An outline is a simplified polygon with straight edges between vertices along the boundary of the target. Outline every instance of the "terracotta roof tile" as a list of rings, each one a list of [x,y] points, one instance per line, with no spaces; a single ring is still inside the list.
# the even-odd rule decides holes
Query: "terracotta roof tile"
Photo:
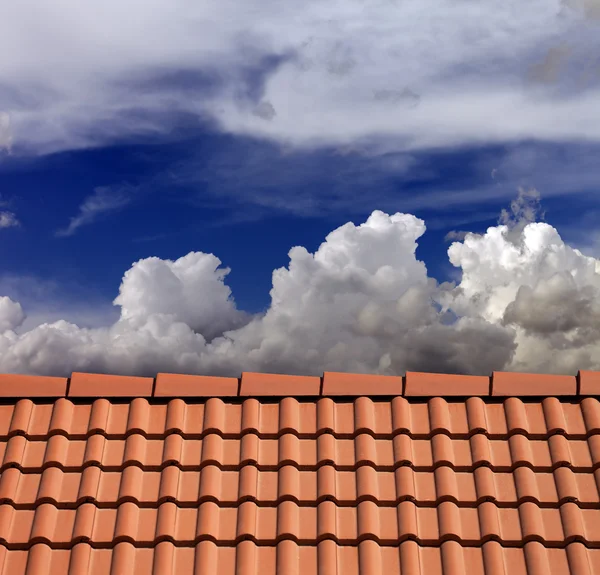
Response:
[[[380,575],[497,575],[600,575],[600,405],[593,372],[580,372],[578,390],[570,378],[495,373],[496,397],[490,397],[490,378],[408,373],[403,388],[402,379],[326,373],[323,380],[290,376],[246,374],[239,380],[160,374],[154,379],[74,374],[68,398],[65,383],[53,397],[35,398],[43,379],[24,377],[20,396],[7,393],[0,407],[0,575],[111,575],[129,573],[144,575],[270,575]]]
[[[555,396],[576,395],[577,381],[575,376],[559,375],[548,375],[504,372],[493,372],[492,379],[492,395],[497,396]]]
[[[600,372],[584,371],[580,371],[578,375],[580,387],[579,392],[581,395],[585,395],[589,396],[591,395],[600,396]]]
[[[71,377],[68,397],[148,397],[152,395],[153,379],[141,377],[115,376],[74,372]]]
[[[323,378],[323,396],[389,396],[402,395],[403,389],[403,382],[401,377],[330,372],[325,372]]]
[[[239,380],[237,378],[215,377],[185,375],[181,374],[173,374],[159,373],[156,378],[156,384],[153,396],[156,397],[229,397],[238,395]]]
[[[0,374],[0,397],[11,398],[36,397],[61,397],[66,395],[67,383],[67,378],[34,376],[10,374]]]
[[[489,395],[490,385],[490,381],[488,377],[482,376],[474,376],[452,375],[436,374],[412,372],[406,372],[406,381],[405,396],[439,397],[462,396],[484,396]]]
[[[422,546],[439,546],[450,539],[466,547],[477,546],[483,540],[496,539],[504,546],[519,546],[528,541],[537,541],[546,546],[557,547],[569,540],[577,540],[589,547],[597,547],[600,540],[598,532],[598,509],[583,509],[575,503],[564,503],[558,507],[544,508],[533,502],[525,502],[515,507],[500,507],[489,501],[474,507],[462,507],[451,501],[444,501],[433,507],[421,507],[408,500],[394,506],[381,506],[372,501],[361,501],[343,508],[328,500],[313,506],[299,506],[296,502],[285,500],[274,506],[259,505],[254,501],[244,501],[233,507],[223,506],[213,501],[205,501],[193,507],[182,507],[173,502],[164,502],[152,507],[139,507],[135,502],[127,501],[110,508],[97,507],[90,503],[81,504],[76,509],[60,508],[51,503],[39,503],[36,509],[17,509],[7,506],[0,525],[0,539],[8,548],[27,547],[39,542],[66,547],[83,540],[105,547],[125,540],[137,546],[154,546],[165,539],[190,547],[204,540],[210,540],[222,545],[232,546],[248,540],[264,545],[275,546],[283,540],[291,540],[304,545],[317,545],[318,541],[328,539],[342,545],[355,545],[366,539],[388,546],[396,546],[401,541],[410,539]]]
[[[175,398],[158,403],[149,398],[140,397],[122,402],[112,402],[105,398],[75,403],[70,398],[60,398],[52,403],[35,403],[28,398],[0,405],[0,439],[22,434],[31,439],[41,439],[56,433],[79,439],[100,432],[106,436],[123,438],[137,430],[152,439],[176,432],[198,439],[216,429],[226,438],[252,432],[266,438],[275,438],[284,433],[313,437],[328,431],[343,440],[363,431],[377,437],[405,433],[417,440],[439,432],[466,439],[479,431],[492,439],[502,439],[517,432],[533,439],[558,434],[580,439],[600,431],[600,404],[595,397],[581,398],[574,402],[550,397],[532,403],[513,396],[489,403],[478,397],[457,401],[437,397],[416,403],[401,397],[382,400],[366,397],[337,401],[322,397],[306,402],[289,396],[264,403],[252,397],[230,402],[225,398],[209,398],[198,401]]]
[[[307,376],[297,376],[243,372],[241,377],[240,396],[247,396],[318,396],[320,392],[320,378]]]

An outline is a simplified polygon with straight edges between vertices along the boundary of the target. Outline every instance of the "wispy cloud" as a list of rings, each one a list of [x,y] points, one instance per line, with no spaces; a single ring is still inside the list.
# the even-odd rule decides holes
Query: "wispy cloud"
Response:
[[[545,141],[584,139],[599,141],[598,104],[600,76],[594,72],[586,83],[576,81],[592,55],[600,52],[600,35],[597,28],[598,0],[563,0],[529,0],[495,0],[480,3],[446,0],[373,1],[349,0],[326,6],[315,0],[300,3],[289,0],[248,0],[241,9],[231,0],[208,0],[198,5],[180,0],[134,0],[125,7],[118,0],[106,0],[92,13],[65,1],[49,8],[44,0],[5,3],[0,24],[0,109],[11,114],[15,136],[14,149],[37,153],[101,145],[133,136],[170,135],[179,114],[210,120],[224,132],[263,138],[304,149],[328,145],[346,145],[368,137],[393,139],[399,148],[415,150],[430,147],[514,141],[530,138]],[[570,45],[568,57],[557,57],[556,46]],[[69,22],[69,34],[63,34],[64,23]],[[70,61],[68,54],[77,54],[77,62]]]
[[[539,191],[534,188],[524,189],[526,188],[519,188],[517,198],[511,202],[510,209],[502,209],[501,213],[498,220],[499,224],[505,225],[512,230],[515,228],[523,228],[528,224],[544,218],[545,213],[540,204],[541,196]]]
[[[120,186],[116,187],[99,187],[95,189],[93,194],[87,197],[79,207],[79,211],[77,215],[71,218],[69,224],[64,228],[58,230],[55,235],[58,237],[66,237],[74,235],[80,228],[92,224],[98,219],[106,216],[111,213],[119,211],[129,205],[134,199],[135,188],[127,186]]]
[[[458,231],[452,230],[447,233],[444,238],[444,241],[449,242],[460,241],[464,241],[466,235],[470,232],[466,231]]]
[[[9,154],[11,153],[12,143],[13,138],[12,133],[11,120],[9,115],[5,112],[0,112],[0,151],[6,150]]]
[[[316,151],[298,151],[255,139],[212,136],[209,141],[183,147],[176,163],[169,166],[150,186],[170,191],[168,195],[202,208],[257,209],[263,214],[286,213],[304,217],[326,217],[344,214],[350,216],[369,213],[374,205],[387,211],[427,212],[428,229],[458,229],[468,223],[497,220],[500,205],[510,201],[517,189],[543,189],[545,198],[595,193],[600,176],[600,165],[597,161],[600,145],[591,143],[544,144],[537,142],[503,146],[483,146],[404,153],[374,141],[339,147],[322,148]]]
[[[180,197],[196,206],[231,209],[232,200],[236,206],[235,220],[254,220],[271,213],[287,213],[302,217],[325,216],[342,213],[351,214],[368,212],[374,204],[390,210],[398,208],[398,183],[419,176],[422,168],[411,154],[388,151],[381,147],[371,149],[363,142],[354,147],[331,147],[314,151],[292,150],[252,138],[225,138],[217,140],[214,146],[183,153],[180,161],[165,173],[161,185],[166,188],[184,190]],[[226,219],[231,222],[229,212]]]
[[[18,227],[21,225],[19,221],[14,213],[9,211],[0,211],[0,229],[12,228],[13,227]]]
[[[520,238],[525,227],[529,224],[544,219],[545,213],[541,206],[541,196],[538,190],[534,188],[519,188],[517,197],[511,201],[509,209],[503,208],[501,211],[499,217],[495,218],[498,224],[507,228],[504,236],[508,239]],[[444,237],[445,242],[463,242],[470,232],[461,230],[450,230]],[[482,221],[489,218],[481,216],[481,219],[475,216],[469,221],[473,222]]]

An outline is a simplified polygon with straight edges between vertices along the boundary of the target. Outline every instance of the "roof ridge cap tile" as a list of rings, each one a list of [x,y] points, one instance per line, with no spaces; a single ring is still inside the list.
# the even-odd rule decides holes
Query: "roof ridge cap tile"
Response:
[[[577,396],[577,376],[548,374],[539,374],[516,372],[509,372],[493,371],[492,376],[491,395],[508,397],[539,396]]]
[[[151,397],[154,382],[154,378],[144,377],[98,374],[77,372],[73,372],[70,379],[69,397],[83,397],[87,398],[94,397]]]
[[[158,373],[155,379],[156,383],[153,397],[234,397],[239,395],[239,378],[195,375],[164,373]]]
[[[139,397],[152,398],[195,397],[199,398],[220,397],[320,397],[397,396],[430,398],[435,397],[493,397],[500,398],[513,397],[600,396],[600,371],[580,370],[576,376],[495,371],[489,376],[459,375],[407,371],[405,376],[331,372],[325,371],[322,377],[251,372],[243,372],[240,378],[168,373],[157,373],[157,378],[73,372],[70,378],[16,374],[0,374],[0,399],[33,398],[128,398]]]
[[[4,398],[41,397],[55,398],[58,397],[65,397],[67,392],[67,378],[42,376],[37,376],[18,374],[0,374],[0,397]]]
[[[435,397],[458,396],[466,397],[475,396],[490,396],[490,376],[485,376],[465,375],[430,373],[406,371],[406,377],[405,396]]]
[[[404,382],[402,376],[394,376],[333,372],[325,372],[323,375],[323,385],[322,396],[378,396],[385,395],[392,396],[403,395],[403,386]]]
[[[304,376],[249,372],[242,372],[239,395],[244,397],[263,396],[319,396],[321,388],[321,378],[317,376]]]
[[[590,371],[580,370],[578,373],[577,378],[579,386],[578,389],[578,394],[583,396],[592,395],[600,396],[600,371]]]

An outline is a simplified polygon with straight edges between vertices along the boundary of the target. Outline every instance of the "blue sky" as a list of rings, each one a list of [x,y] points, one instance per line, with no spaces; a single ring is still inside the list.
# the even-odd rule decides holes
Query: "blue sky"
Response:
[[[111,1],[94,13],[66,0],[50,15],[38,1],[31,0],[8,10],[0,31],[0,228],[2,239],[0,286],[4,312],[3,371],[67,373],[71,369],[144,373],[162,369],[218,373],[247,369],[303,372],[326,369],[398,372],[409,368],[476,372],[511,367],[564,372],[595,365],[595,341],[586,325],[563,326],[572,308],[557,309],[553,329],[516,312],[526,297],[547,297],[554,310],[559,289],[574,295],[574,309],[595,313],[600,272],[582,273],[600,257],[600,161],[600,57],[599,10],[595,0],[572,2],[493,3],[485,7],[464,1],[438,5],[439,21],[422,2],[360,2],[326,6],[311,1],[300,14],[292,3],[251,3],[238,14],[233,3],[214,3],[203,12],[185,2],[154,1],[142,19],[114,25],[119,6]],[[409,269],[420,286],[436,283],[435,292],[420,291],[438,315],[422,324],[399,313],[395,321],[423,332],[421,348],[395,356],[392,349],[411,335],[385,325],[383,308],[414,292]],[[452,346],[471,329],[501,340],[506,352],[474,363]],[[224,280],[214,268],[197,274],[171,263],[191,252],[214,255],[231,271]],[[329,311],[337,317],[340,340],[320,323],[322,294],[355,293],[352,306],[333,296]],[[188,354],[179,358],[149,324],[160,320],[169,334],[182,322]],[[382,211],[398,235],[381,244],[370,235],[388,233],[386,223],[365,224],[374,211]],[[139,348],[147,333],[153,334],[145,354],[123,358],[116,341]],[[341,232],[330,241],[327,235],[350,222],[372,254],[356,245],[348,256],[354,232]],[[299,329],[286,350],[266,351],[272,340]],[[322,267],[312,271],[304,256],[288,254],[293,246],[303,246]],[[363,334],[364,313],[388,336]],[[457,341],[427,363],[434,341]],[[560,239],[560,248],[542,228],[524,228],[535,221],[547,223]],[[165,292],[155,291],[164,287],[182,293],[169,308]],[[565,344],[570,351],[551,365],[546,360]],[[382,279],[385,269],[395,270],[394,291]],[[62,351],[65,360],[57,362],[39,347]],[[416,216],[409,223],[391,220],[396,212]],[[273,271],[282,268],[282,286],[274,286]],[[463,232],[478,233],[468,250]],[[147,270],[135,261],[158,258]],[[355,347],[371,350],[355,362]],[[503,241],[486,232],[503,227]],[[165,359],[150,359],[163,344]],[[443,282],[455,282],[454,292],[444,292]],[[571,255],[548,257],[557,248]],[[511,217],[500,215],[516,201]],[[417,218],[424,221],[428,231],[421,234]],[[223,326],[221,331],[204,327],[212,322]],[[467,310],[463,294],[473,291]],[[539,254],[535,245],[550,242]],[[216,335],[224,340],[208,348]],[[369,267],[380,258],[382,268]]]
[[[228,279],[240,307],[255,313],[268,307],[272,270],[287,264],[289,248],[299,244],[313,252],[330,231],[350,220],[360,224],[374,210],[409,212],[425,220],[428,230],[419,245],[418,255],[439,281],[450,279],[445,234],[454,230],[481,232],[496,224],[500,213],[517,194],[518,187],[552,189],[546,198],[541,191],[545,219],[587,252],[594,253],[593,241],[586,245],[585,231],[593,233],[598,229],[590,215],[582,222],[582,214],[600,210],[600,196],[591,181],[577,182],[581,157],[598,155],[595,146],[544,145],[532,143],[430,151],[410,155],[410,165],[404,167],[404,154],[391,153],[373,159],[328,148],[282,156],[276,145],[255,140],[211,133],[208,129],[198,129],[196,134],[187,133],[180,142],[115,145],[97,149],[58,153],[40,158],[7,158],[0,175],[3,198],[18,216],[22,226],[2,230],[8,246],[2,255],[4,275],[34,275],[43,282],[52,282],[62,293],[109,302],[114,298],[123,273],[134,261],[151,256],[172,259],[196,250],[214,253],[233,271]],[[99,209],[68,236],[60,235],[97,189],[105,189],[106,211]],[[530,176],[514,166],[492,173],[492,169],[521,152],[532,155]],[[190,173],[189,180],[168,177],[182,165]],[[553,186],[550,180],[570,174],[571,186]],[[465,194],[445,206],[442,192]],[[543,173],[551,161],[560,162],[556,174]],[[568,156],[576,146],[580,155]]]

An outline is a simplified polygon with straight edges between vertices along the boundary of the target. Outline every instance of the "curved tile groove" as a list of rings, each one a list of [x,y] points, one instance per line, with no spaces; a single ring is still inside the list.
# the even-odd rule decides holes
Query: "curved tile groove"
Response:
[[[534,402],[511,396],[500,403],[487,403],[479,396],[460,401],[435,396],[424,402],[411,402],[402,396],[387,401],[363,396],[351,401],[335,401],[325,396],[311,402],[290,396],[273,403],[262,403],[255,398],[247,398],[240,402],[229,402],[217,397],[212,397],[203,402],[174,398],[165,403],[157,403],[148,398],[137,397],[126,404],[101,398],[85,403],[75,403],[67,398],[60,398],[52,403],[35,403],[29,399],[20,399],[13,404],[0,405],[0,440],[5,441],[16,435],[23,435],[32,440],[42,440],[56,434],[82,441],[94,433],[100,433],[111,439],[124,439],[134,432],[151,439],[176,432],[189,439],[200,439],[210,434],[218,434],[225,438],[238,438],[249,431],[265,439],[275,439],[288,432],[303,438],[312,438],[323,433],[333,434],[337,438],[351,439],[366,432],[377,438],[389,439],[399,434],[407,434],[414,439],[429,439],[439,433],[455,439],[467,439],[477,433],[486,435],[491,439],[504,439],[515,434],[525,435],[530,439],[542,439],[558,434],[571,439],[585,439],[600,432],[600,404],[597,398],[589,397],[573,402],[550,397]]]
[[[226,439],[214,433],[200,440],[189,440],[174,432],[160,440],[150,439],[134,432],[123,440],[112,440],[96,433],[85,440],[70,440],[60,435],[51,436],[47,441],[29,441],[23,436],[13,436],[5,443],[0,443],[0,472],[13,467],[25,472],[38,473],[49,467],[57,467],[65,471],[81,470],[94,464],[106,471],[114,471],[133,465],[148,471],[157,471],[174,464],[185,470],[198,470],[212,464],[231,471],[252,463],[262,470],[275,470],[291,465],[301,470],[309,470],[330,464],[341,470],[354,470],[364,465],[383,471],[393,471],[405,465],[417,471],[430,471],[447,466],[457,471],[473,471],[482,466],[497,472],[509,472],[521,467],[528,467],[535,472],[548,473],[564,467],[578,473],[594,473],[600,466],[600,435],[593,435],[587,440],[569,440],[558,434],[547,440],[531,440],[522,435],[514,435],[506,440],[491,440],[481,433],[466,440],[454,440],[445,435],[437,435],[428,440],[415,440],[406,435],[399,435],[390,440],[376,439],[368,434],[361,434],[352,439],[337,439],[331,435],[323,434],[314,439],[301,439],[292,434],[284,434],[278,439],[262,439],[252,434],[247,434],[238,439]]]
[[[163,503],[156,508],[147,508],[128,501],[111,508],[96,507],[89,503],[73,509],[59,509],[50,503],[42,503],[34,509],[19,509],[4,505],[0,506],[0,542],[9,548],[28,547],[38,543],[72,546],[82,540],[102,546],[120,542],[129,542],[136,545],[153,546],[165,540],[191,545],[208,539],[220,545],[233,545],[248,540],[260,545],[275,545],[285,539],[308,545],[327,539],[346,545],[355,545],[367,539],[388,546],[410,539],[422,545],[438,546],[447,541],[456,541],[462,546],[478,546],[488,541],[496,541],[505,546],[520,546],[534,540],[550,547],[564,547],[569,543],[578,541],[591,548],[600,548],[600,533],[597,528],[600,518],[600,508],[583,509],[570,502],[555,508],[541,508],[527,501],[514,508],[501,508],[488,501],[470,509],[445,500],[434,507],[419,507],[414,502],[404,501],[395,506],[381,507],[372,501],[364,501],[348,507],[340,507],[331,501],[324,501],[315,506],[301,506],[287,499],[272,507],[262,507],[251,501],[245,501],[234,507],[223,507],[213,501],[205,501],[194,507],[181,507],[172,502]]]
[[[328,575],[339,573],[379,574],[383,572],[398,575],[453,575],[465,572],[465,565],[472,575],[494,575],[506,572],[497,566],[511,565],[511,575],[527,575],[527,565],[535,562],[536,567],[549,567],[548,573],[575,573],[587,575],[595,572],[600,559],[600,550],[590,549],[578,543],[569,544],[565,549],[545,548],[534,543],[524,548],[508,548],[492,541],[479,548],[461,548],[451,542],[438,547],[425,547],[409,540],[393,547],[382,547],[373,542],[362,542],[359,547],[339,545],[331,541],[323,541],[318,547],[298,545],[291,541],[273,548],[260,546],[248,541],[234,547],[219,546],[206,540],[195,546],[176,546],[167,541],[151,548],[137,547],[124,542],[109,548],[95,548],[83,542],[71,549],[52,549],[43,543],[32,547],[29,553],[22,550],[4,550],[0,559],[5,572],[17,575],[32,573],[39,575],[73,575],[89,572],[98,575],[134,572],[139,575],[165,575],[211,573],[222,575],[235,575],[259,572],[274,573],[297,573],[298,565],[302,566],[301,572]]]

